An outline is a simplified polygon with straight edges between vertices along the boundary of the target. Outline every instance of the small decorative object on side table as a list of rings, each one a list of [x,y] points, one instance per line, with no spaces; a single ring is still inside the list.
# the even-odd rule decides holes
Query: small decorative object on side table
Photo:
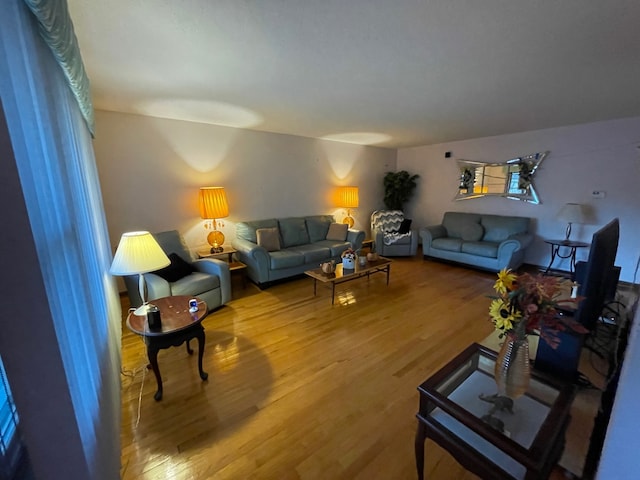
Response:
[[[343,251],[341,255],[343,268],[347,270],[354,270],[355,268],[356,257],[357,257],[356,253],[353,249],[349,248],[347,250]]]

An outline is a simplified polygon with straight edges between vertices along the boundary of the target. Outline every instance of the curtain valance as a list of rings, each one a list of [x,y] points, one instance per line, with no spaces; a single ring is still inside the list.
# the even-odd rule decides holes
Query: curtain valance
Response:
[[[78,103],[82,114],[92,135],[94,134],[94,115],[91,97],[89,80],[86,74],[82,60],[77,40],[75,35],[66,0],[23,0],[38,20],[40,34],[53,53],[57,63],[61,66],[72,92]]]

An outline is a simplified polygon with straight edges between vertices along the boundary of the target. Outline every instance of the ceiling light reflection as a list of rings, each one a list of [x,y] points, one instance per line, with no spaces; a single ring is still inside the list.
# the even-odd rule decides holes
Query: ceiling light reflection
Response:
[[[368,132],[349,132],[345,133],[341,133],[328,135],[321,137],[322,139],[347,143],[362,145],[374,145],[391,140],[391,136],[387,134]]]

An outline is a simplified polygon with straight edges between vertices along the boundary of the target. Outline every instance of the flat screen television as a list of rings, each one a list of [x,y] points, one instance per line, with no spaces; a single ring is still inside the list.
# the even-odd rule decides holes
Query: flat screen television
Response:
[[[575,320],[591,331],[594,330],[607,300],[612,299],[617,285],[620,269],[614,265],[617,252],[619,236],[619,222],[616,218],[593,234],[588,260],[576,264],[575,280],[579,285],[578,295],[584,297],[573,316]],[[572,381],[578,379],[578,366],[580,354],[584,341],[584,335],[568,330],[559,334],[560,343],[555,349],[548,345],[544,340],[540,339],[535,361],[535,368]]]
[[[619,219],[615,218],[593,234],[587,262],[579,262],[576,266],[576,274],[575,279],[579,286],[578,294],[585,298],[581,301],[574,318],[591,331],[596,325],[606,301],[614,294],[620,270],[615,265],[619,239]]]

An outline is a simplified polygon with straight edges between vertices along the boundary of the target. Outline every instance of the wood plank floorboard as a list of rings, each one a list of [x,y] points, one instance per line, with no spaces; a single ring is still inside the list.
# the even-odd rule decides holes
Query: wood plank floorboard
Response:
[[[394,258],[389,287],[382,273],[336,286],[336,302],[332,307],[329,290],[319,285],[317,296],[313,297],[313,281],[307,277],[280,283],[262,291],[248,281],[244,290],[238,278],[234,278],[233,300],[204,319],[206,342],[203,369],[209,373],[208,381],[202,382],[197,373],[197,355],[189,356],[184,346],[159,351],[159,363],[164,385],[163,401],[155,402],[156,381],[147,368],[146,350],[142,340],[123,326],[122,350],[123,374],[122,386],[121,475],[124,480],[198,479],[416,479],[413,448],[418,404],[417,386],[472,342],[479,342],[494,330],[486,312],[496,275],[418,258]],[[434,479],[474,479],[445,451],[427,439],[425,474]],[[123,298],[123,313],[129,307]]]

